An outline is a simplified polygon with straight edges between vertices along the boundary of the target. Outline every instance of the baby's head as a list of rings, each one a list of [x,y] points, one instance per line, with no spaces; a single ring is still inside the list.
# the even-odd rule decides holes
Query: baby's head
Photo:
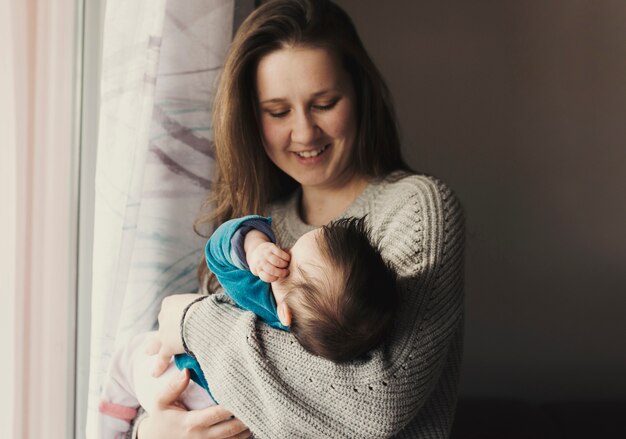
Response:
[[[277,301],[279,317],[284,324],[288,325],[302,346],[310,352],[336,362],[348,361],[357,358],[376,346],[382,341],[392,324],[397,301],[396,277],[393,271],[383,260],[379,252],[372,244],[363,219],[349,218],[336,221],[302,236],[291,249],[290,275],[284,280],[272,283],[273,291]]]

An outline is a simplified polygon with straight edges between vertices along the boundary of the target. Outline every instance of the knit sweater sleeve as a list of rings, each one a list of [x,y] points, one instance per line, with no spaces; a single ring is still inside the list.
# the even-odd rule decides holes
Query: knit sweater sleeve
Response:
[[[336,364],[307,353],[289,332],[275,331],[249,313],[243,313],[218,294],[191,307],[183,325],[183,336],[187,345],[199,361],[216,398],[245,423],[258,438],[319,437],[331,438],[408,436],[405,431],[430,431],[429,437],[447,437],[456,399],[463,303],[462,290],[463,223],[459,202],[447,187],[432,178],[413,176],[389,185],[375,197],[363,204],[361,214],[367,214],[374,238],[379,242],[383,256],[397,270],[402,303],[391,339],[366,359],[346,364]],[[427,415],[423,427],[415,421]]]

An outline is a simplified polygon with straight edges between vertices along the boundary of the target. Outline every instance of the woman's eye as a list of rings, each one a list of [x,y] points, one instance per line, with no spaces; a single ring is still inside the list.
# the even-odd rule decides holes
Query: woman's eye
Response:
[[[289,110],[277,111],[275,111],[267,110],[267,112],[271,117],[276,118],[282,118],[286,116],[289,112]]]
[[[316,109],[318,110],[325,111],[334,108],[338,101],[339,100],[335,100],[328,103],[317,104],[312,107]]]

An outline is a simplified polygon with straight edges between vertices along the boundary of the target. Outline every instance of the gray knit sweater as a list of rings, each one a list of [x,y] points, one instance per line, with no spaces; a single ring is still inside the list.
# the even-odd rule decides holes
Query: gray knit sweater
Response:
[[[448,438],[455,408],[462,347],[463,297],[463,222],[461,208],[456,198],[446,186],[432,177],[395,172],[384,179],[372,181],[343,216],[366,216],[374,238],[380,242],[383,257],[391,263],[399,275],[401,304],[391,342],[371,354],[367,360],[345,364],[336,364],[306,352],[289,332],[278,331],[264,324],[254,314],[235,308],[223,294],[216,294],[192,306],[187,313],[183,327],[183,337],[190,351],[197,357],[216,399],[245,423],[257,438],[271,439],[288,438]],[[273,205],[270,210],[279,245],[287,248],[312,227],[302,222],[298,214],[298,193],[285,202]]]

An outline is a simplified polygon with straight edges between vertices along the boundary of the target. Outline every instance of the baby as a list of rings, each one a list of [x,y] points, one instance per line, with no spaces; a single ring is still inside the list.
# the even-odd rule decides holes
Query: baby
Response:
[[[302,235],[288,252],[276,246],[270,218],[249,216],[224,222],[213,234],[205,246],[206,262],[228,295],[239,307],[253,312],[272,327],[292,332],[303,348],[313,354],[335,362],[344,362],[359,358],[382,341],[392,324],[397,298],[395,274],[387,265],[371,242],[363,219],[350,218],[338,220]],[[150,361],[140,348],[145,341],[145,334],[135,339],[124,349],[115,354],[100,406],[102,438],[112,438],[128,429],[139,404],[149,412],[156,395],[155,381],[168,381],[168,374],[176,373],[173,366],[159,378],[148,377],[146,372]],[[194,381],[184,393],[181,401],[188,409],[199,409],[214,404],[207,382],[196,360],[191,356],[185,354],[174,357],[178,368],[188,368]]]

